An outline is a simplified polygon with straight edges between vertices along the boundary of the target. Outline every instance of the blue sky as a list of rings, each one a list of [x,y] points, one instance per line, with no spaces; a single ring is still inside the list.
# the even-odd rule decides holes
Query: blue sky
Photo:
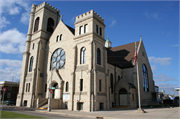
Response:
[[[113,47],[137,41],[140,39],[140,33],[142,36],[143,42],[153,71],[153,75],[156,85],[159,86],[160,90],[164,89],[165,93],[172,94],[173,88],[180,87],[179,74],[179,67],[180,65],[179,58],[179,2],[177,1],[111,1],[90,1],[86,2],[81,1],[77,2],[69,1],[45,1],[47,2],[56,8],[60,10],[60,14],[63,14],[63,21],[68,25],[74,28],[75,17],[88,11],[92,9],[98,13],[104,19],[106,27],[105,30],[105,37],[109,36]],[[10,81],[19,81],[21,72],[22,60],[22,54],[25,50],[25,44],[28,28],[31,5],[34,4],[40,5],[43,1],[10,0],[0,0],[0,82],[5,80]],[[174,92],[177,94],[177,91]]]

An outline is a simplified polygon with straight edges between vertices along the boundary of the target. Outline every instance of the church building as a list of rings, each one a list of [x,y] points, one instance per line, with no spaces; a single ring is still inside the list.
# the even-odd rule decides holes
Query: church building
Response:
[[[137,74],[139,75],[140,99],[142,105],[148,105],[156,99],[155,88],[152,71],[141,36],[139,41],[115,47],[111,46],[110,38],[105,39],[105,28],[104,19],[93,10],[87,12],[76,17],[75,24],[75,29],[67,25],[63,20],[59,10],[44,1],[42,4],[38,5],[33,4],[31,9],[29,27],[27,36],[26,47],[23,57],[22,68],[19,89],[16,104],[18,106],[24,106],[38,108],[47,108],[49,103],[52,110],[53,109],[66,109],[74,111],[80,110],[88,112],[93,111],[110,109],[114,107],[118,107],[125,106],[131,108],[138,107],[138,97]],[[135,47],[137,47],[138,71],[134,62]],[[51,96],[49,90],[49,89],[53,89]],[[48,101],[50,96],[51,102]]]

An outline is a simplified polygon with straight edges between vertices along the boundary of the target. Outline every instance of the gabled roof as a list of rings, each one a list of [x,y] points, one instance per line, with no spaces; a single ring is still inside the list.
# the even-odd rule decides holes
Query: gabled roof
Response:
[[[127,44],[120,46],[114,47],[110,49],[107,49],[107,56],[108,54],[107,61],[108,63],[121,68],[127,68],[135,66],[133,65],[135,49],[135,42],[132,43]],[[138,49],[139,42],[140,41],[136,42],[136,45]]]
[[[72,33],[73,34],[75,35],[75,29],[71,27],[66,24],[65,24],[67,27]]]

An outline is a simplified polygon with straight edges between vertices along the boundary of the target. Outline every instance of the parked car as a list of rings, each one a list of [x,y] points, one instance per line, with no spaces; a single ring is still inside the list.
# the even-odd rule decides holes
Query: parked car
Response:
[[[16,99],[8,99],[6,102],[6,104],[7,106],[12,105],[16,105]]]

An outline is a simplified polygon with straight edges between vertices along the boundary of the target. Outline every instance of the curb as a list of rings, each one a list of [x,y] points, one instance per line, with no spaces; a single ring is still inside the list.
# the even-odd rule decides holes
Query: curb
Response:
[[[81,117],[83,117],[96,118],[100,116],[94,116],[86,115],[72,114],[59,112],[51,112],[53,111],[50,112],[42,110],[43,111],[39,110],[34,110],[38,112],[50,113],[63,115],[76,116]],[[104,118],[104,117],[103,116],[103,118]]]

